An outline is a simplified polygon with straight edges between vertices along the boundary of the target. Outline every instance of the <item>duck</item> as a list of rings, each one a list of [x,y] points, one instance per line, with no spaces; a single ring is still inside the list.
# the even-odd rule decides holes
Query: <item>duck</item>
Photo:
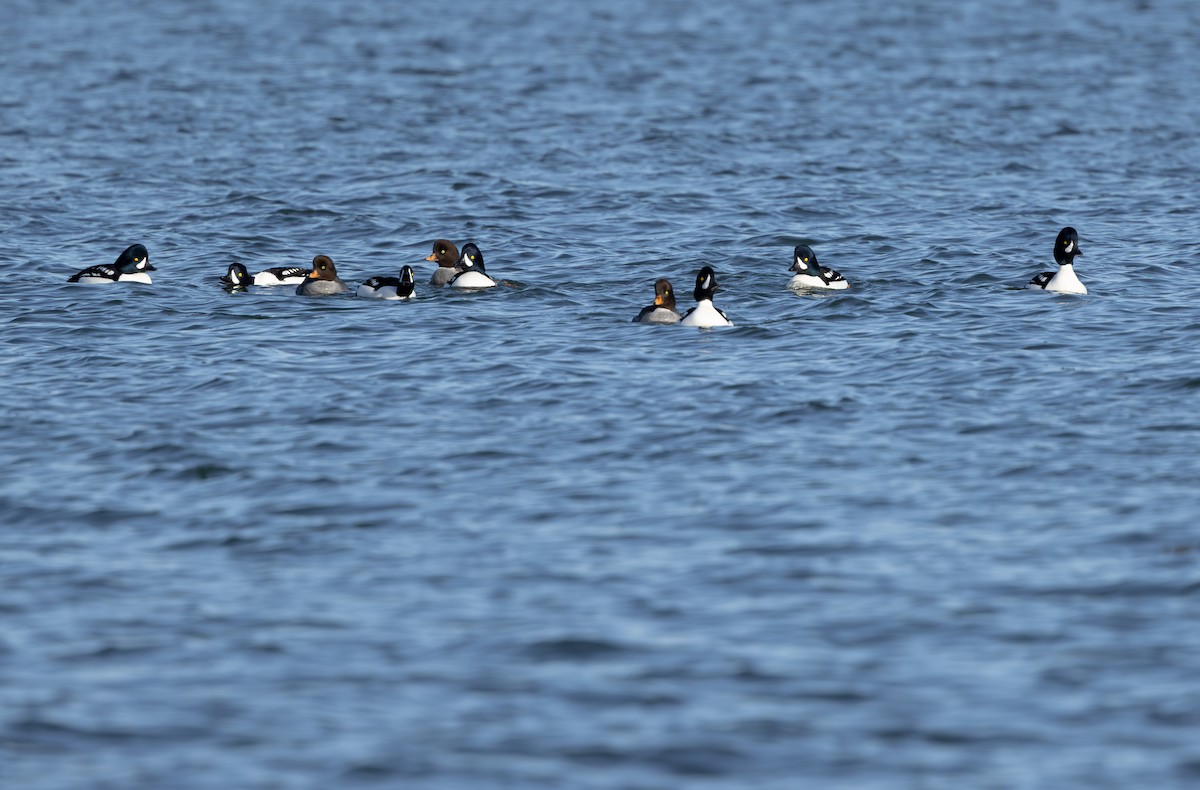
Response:
[[[220,282],[225,286],[227,290],[245,290],[247,286],[253,283],[253,278],[249,273],[246,266],[240,263],[231,263],[226,274],[220,278]]]
[[[1067,226],[1061,230],[1056,239],[1053,252],[1055,260],[1059,267],[1057,272],[1043,272],[1038,274],[1027,284],[1025,288],[1070,294],[1088,294],[1087,289],[1075,273],[1073,263],[1075,256],[1082,254],[1078,242],[1078,236],[1075,228]]]
[[[680,322],[681,317],[676,308],[676,302],[671,283],[666,278],[659,278],[654,285],[655,295],[653,303],[642,309],[632,321],[636,322],[656,324],[672,324]]]
[[[260,286],[298,285],[305,282],[312,268],[301,266],[290,266],[288,267],[280,267],[268,268],[253,275],[253,284]]]
[[[315,296],[331,295],[346,292],[348,288],[345,283],[338,278],[334,262],[327,255],[317,255],[313,260],[312,268],[306,279],[296,288],[296,295]]]
[[[67,283],[100,284],[118,282],[132,282],[151,284],[152,280],[148,272],[156,271],[156,267],[151,265],[146,247],[140,244],[135,244],[126,248],[111,265],[100,265],[86,268],[68,278]]]
[[[482,253],[474,243],[467,243],[463,248],[456,266],[457,273],[448,284],[451,288],[472,289],[481,289],[494,287],[497,285],[496,281],[486,274]]]
[[[704,266],[697,275],[696,284],[694,295],[697,305],[688,311],[680,321],[680,325],[707,328],[719,326],[732,326],[733,324],[723,312],[714,306],[712,300],[713,292],[718,286],[713,269],[708,266]]]
[[[444,239],[438,239],[433,244],[433,252],[424,260],[437,262],[437,268],[429,280],[429,284],[440,287],[450,282],[456,274],[456,264],[459,258],[459,252],[453,243]]]
[[[286,285],[299,285],[305,281],[311,269],[304,267],[278,267],[264,270],[250,276],[246,265],[239,263],[232,263],[229,267],[226,275],[220,281],[228,286],[244,288],[249,285],[269,286]]]
[[[374,298],[394,300],[405,300],[410,299],[414,296],[415,281],[414,270],[406,265],[401,268],[398,278],[388,277],[373,277],[363,282],[356,291],[356,296],[362,298]]]
[[[788,288],[795,289],[823,289],[840,290],[849,288],[850,284],[840,273],[827,267],[820,266],[815,253],[809,246],[801,244],[796,246],[793,253],[793,262],[789,270],[796,273],[788,283]]]

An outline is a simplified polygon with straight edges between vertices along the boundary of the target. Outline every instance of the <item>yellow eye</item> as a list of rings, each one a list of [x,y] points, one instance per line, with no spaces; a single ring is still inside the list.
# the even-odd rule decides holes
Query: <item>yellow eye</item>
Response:
[[[809,258],[807,257],[802,258],[803,262],[808,262]]]

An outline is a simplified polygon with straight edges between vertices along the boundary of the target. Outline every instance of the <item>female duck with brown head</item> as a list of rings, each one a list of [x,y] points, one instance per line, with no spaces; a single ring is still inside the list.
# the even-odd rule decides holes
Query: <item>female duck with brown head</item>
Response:
[[[313,260],[312,269],[305,281],[296,288],[296,295],[318,296],[338,294],[347,291],[349,287],[337,277],[336,268],[333,261],[326,255],[318,255]]]

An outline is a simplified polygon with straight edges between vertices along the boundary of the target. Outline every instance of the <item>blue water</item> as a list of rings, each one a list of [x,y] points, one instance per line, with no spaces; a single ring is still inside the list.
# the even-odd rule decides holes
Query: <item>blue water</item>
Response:
[[[15,2],[0,21],[0,212],[7,280],[0,294],[0,787],[680,788],[1191,787],[1200,783],[1200,327],[1196,185],[1200,179],[1200,6],[1186,0],[891,4],[882,2],[442,3]],[[227,294],[215,281],[233,259],[257,269],[308,261],[328,253],[349,283],[415,266],[419,298],[410,303],[298,298],[287,288]],[[714,266],[732,330],[631,325],[665,275],[687,308],[696,270]],[[431,290],[425,258],[437,237],[478,242],[502,287],[473,295]],[[1079,229],[1085,298],[1020,290],[1031,275],[1052,269],[1052,240],[1064,224]],[[65,278],[143,242],[157,268],[154,285],[75,286]],[[817,296],[787,291],[791,247],[803,241],[855,286]]]

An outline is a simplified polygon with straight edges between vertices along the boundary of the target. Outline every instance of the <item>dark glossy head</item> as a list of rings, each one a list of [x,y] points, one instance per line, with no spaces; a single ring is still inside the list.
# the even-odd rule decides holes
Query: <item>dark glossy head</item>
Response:
[[[711,267],[705,266],[700,271],[697,276],[694,297],[697,302],[704,300],[711,300],[714,292],[719,285],[715,279],[715,273]]]
[[[313,258],[312,269],[308,276],[309,279],[322,280],[337,280],[337,274],[334,262],[327,255],[319,255]]]
[[[455,269],[461,272],[468,271],[477,271],[481,273],[486,273],[483,256],[476,244],[472,243],[467,243],[463,248]]]
[[[459,258],[459,252],[453,243],[444,239],[437,239],[433,245],[433,252],[424,260],[429,261],[436,261],[439,268],[454,268]]]
[[[240,263],[231,263],[225,276],[221,278],[221,282],[230,286],[246,286],[252,283],[253,279],[244,265]]]
[[[676,308],[676,301],[671,283],[666,278],[661,278],[655,281],[655,291],[654,306],[663,307],[673,310]]]
[[[115,261],[114,266],[118,271],[124,274],[130,274],[138,272],[157,271],[150,263],[147,249],[142,244],[134,244],[125,249]]]
[[[415,276],[414,271],[411,266],[405,265],[400,269],[399,276],[399,282],[397,286],[397,295],[401,297],[406,298],[412,295],[415,289]]]
[[[795,246],[793,254],[793,262],[789,270],[801,274],[807,274],[816,276],[820,276],[820,267],[814,251],[808,246],[804,244]]]
[[[1054,256],[1056,261],[1059,265],[1072,264],[1075,256],[1083,254],[1079,248],[1077,232],[1073,227],[1065,227],[1058,233],[1054,248]]]

